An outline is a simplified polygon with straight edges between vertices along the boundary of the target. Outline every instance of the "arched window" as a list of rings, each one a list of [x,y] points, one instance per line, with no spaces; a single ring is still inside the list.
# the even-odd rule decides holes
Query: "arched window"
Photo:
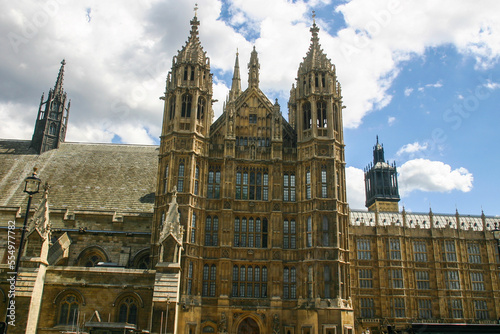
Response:
[[[309,102],[305,102],[303,105],[303,114],[304,124],[303,128],[306,129],[310,129],[312,124],[311,105]]]
[[[205,264],[203,270],[203,284],[202,295],[206,297],[215,297],[216,293],[216,267],[214,264],[210,266],[207,264]]]
[[[310,170],[307,170],[306,173],[306,199],[311,199],[311,174]]]
[[[308,267],[307,286],[307,297],[309,298],[313,298],[313,267],[311,266]]]
[[[177,187],[177,191],[179,192],[183,192],[184,180],[184,163],[180,163],[178,169],[178,174]]]
[[[67,325],[76,325],[78,319],[77,319],[79,307],[79,302],[77,298],[74,294],[67,294],[60,302],[59,307],[59,311],[58,324]]]
[[[200,97],[198,99],[197,117],[198,120],[203,120],[206,106],[206,101],[204,98]]]
[[[317,126],[320,128],[326,128],[327,126],[327,122],[326,103],[323,101],[318,101],[317,104]]]
[[[170,99],[169,119],[171,120],[173,119],[175,115],[176,101],[176,96],[172,96]]]
[[[283,279],[283,283],[284,281],[283,288],[284,286],[283,297],[285,299],[295,299],[296,297],[296,271],[295,267],[291,267],[291,268],[286,267],[284,268]]]
[[[133,268],[140,269],[145,269],[143,270],[149,269],[150,265],[150,254],[149,249],[145,249],[145,250],[139,252],[135,257],[133,261]]]
[[[193,272],[193,262],[189,262],[188,271],[187,294],[190,295],[192,294],[192,290]]]
[[[53,123],[51,123],[49,127],[49,134],[52,135],[56,135],[57,129],[56,125]]]
[[[322,219],[322,231],[323,235],[322,240],[324,248],[325,247],[329,246],[329,225],[328,218],[325,216],[323,216]]]
[[[306,234],[306,247],[312,247],[312,218],[310,215],[307,219]]]
[[[327,198],[328,194],[327,189],[327,173],[326,166],[323,166],[321,172],[321,184],[322,188],[321,189],[322,198]]]
[[[192,214],[191,231],[191,237],[190,241],[191,243],[195,243],[196,239],[196,214],[194,213]]]
[[[284,220],[283,227],[283,248],[286,249],[295,249],[296,247],[296,223],[294,219],[290,220]]]
[[[166,165],[165,169],[164,178],[164,193],[167,193],[168,189],[168,179],[169,169],[169,165]]]
[[[192,98],[190,94],[184,94],[182,97],[182,102],[181,117],[183,117],[187,118],[191,117],[191,110],[192,102]]]
[[[94,267],[100,262],[107,262],[107,257],[103,250],[98,247],[95,246],[85,249],[79,256],[77,261],[79,266],[90,267]]]
[[[127,297],[121,301],[119,308],[119,311],[118,322],[124,322],[132,324],[137,324],[137,320],[138,310],[137,303],[135,299],[131,297]]]

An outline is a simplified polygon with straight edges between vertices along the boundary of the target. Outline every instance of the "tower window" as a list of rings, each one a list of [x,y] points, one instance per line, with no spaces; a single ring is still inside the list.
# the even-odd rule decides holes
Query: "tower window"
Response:
[[[327,126],[327,119],[326,104],[324,101],[320,101],[318,102],[317,103],[317,126],[320,128],[326,128]]]
[[[284,174],[283,179],[283,200],[286,201],[295,201],[295,175],[293,174]]]
[[[206,103],[205,99],[201,97],[199,97],[198,100],[197,117],[198,120],[203,120],[205,111]]]
[[[295,249],[296,247],[296,221],[292,219],[293,220],[284,220],[283,225],[283,248],[286,249]]]
[[[235,196],[236,199],[240,199],[261,200],[268,201],[268,191],[269,179],[268,175],[267,170],[263,172],[262,169],[250,168],[250,172],[246,169],[243,171],[237,171],[236,175]]]
[[[176,105],[175,100],[176,100],[176,96],[172,96],[170,99],[169,119],[172,120],[174,118],[175,114],[175,109]]]
[[[306,234],[306,247],[312,247],[312,218],[310,215],[307,219]]]
[[[313,298],[313,267],[311,266],[308,267],[307,286],[307,298]]]
[[[283,278],[283,298],[286,299],[296,299],[296,268],[294,267],[284,267]]]
[[[177,187],[177,191],[179,192],[183,192],[184,180],[184,165],[185,164],[181,163],[178,168],[178,174]]]
[[[49,135],[56,135],[57,130],[57,126],[53,123],[51,123],[49,127]]]
[[[191,231],[191,243],[195,243],[196,239],[196,214],[194,213],[192,214]]]
[[[191,66],[190,68],[191,72],[190,73],[190,81],[194,81],[195,74],[195,70],[194,67]]]
[[[220,189],[221,177],[221,173],[219,170],[215,170],[211,169],[210,171],[209,169],[208,179],[207,194],[207,198],[211,199],[212,198],[220,198]],[[220,168],[219,166],[217,169]]]
[[[164,178],[164,193],[167,193],[168,189],[168,177],[169,169],[169,165],[166,165],[165,169]]]
[[[250,114],[249,117],[249,123],[252,124],[256,124],[257,122],[257,115],[255,114]]]
[[[309,102],[305,102],[303,105],[303,119],[304,123],[303,126],[304,130],[309,129],[310,129],[312,124],[311,105]]]
[[[328,247],[329,245],[329,227],[328,218],[325,216],[323,216],[322,221],[322,230],[323,236],[322,240],[323,244],[323,247]]]
[[[322,194],[322,198],[327,198],[327,174],[326,167],[323,167],[321,171],[321,178]]]
[[[266,218],[257,218],[251,217],[247,219],[246,217],[236,217],[234,223],[234,247],[266,248],[267,248],[268,238],[268,222]]]
[[[205,246],[217,246],[218,244],[218,227],[219,223],[217,215],[212,218],[213,217],[209,216],[206,218],[205,231]]]
[[[192,290],[193,272],[193,262],[189,262],[188,271],[188,275],[187,290],[187,294],[190,295],[192,294]]]
[[[209,266],[208,264],[205,264],[203,270],[203,284],[202,295],[206,297],[215,297],[216,293],[216,266],[214,265]]]
[[[192,98],[190,94],[184,94],[182,97],[182,102],[181,117],[183,117],[187,118],[191,117]]]
[[[330,292],[332,280],[331,276],[331,268],[328,266],[324,266],[324,298],[331,298],[331,292]]]
[[[311,174],[310,170],[307,170],[306,173],[306,199],[311,199]]]

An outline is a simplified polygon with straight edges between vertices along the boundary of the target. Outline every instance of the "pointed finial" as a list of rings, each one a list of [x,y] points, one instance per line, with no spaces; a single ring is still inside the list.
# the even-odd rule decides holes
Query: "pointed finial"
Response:
[[[379,138],[377,134],[376,136],[376,142],[378,145],[379,142]]]
[[[314,10],[313,9],[312,14],[313,24],[315,24],[315,20],[316,14]]]
[[[197,15],[198,5],[199,4],[195,3],[194,12],[195,10],[195,18]]]

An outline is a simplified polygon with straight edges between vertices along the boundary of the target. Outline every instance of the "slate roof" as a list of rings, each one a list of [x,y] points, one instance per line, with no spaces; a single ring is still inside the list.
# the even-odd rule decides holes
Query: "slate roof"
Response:
[[[49,199],[50,207],[55,209],[113,211],[122,213],[153,212],[159,147],[155,146],[108,144],[62,143],[59,149],[55,149],[38,155],[29,149],[30,140],[4,140],[0,139],[0,207],[23,207],[27,200],[27,195],[23,192],[24,178],[32,172],[34,167],[38,167],[38,176],[42,179],[42,183],[49,182],[50,186]],[[35,196],[41,197],[41,193]]]

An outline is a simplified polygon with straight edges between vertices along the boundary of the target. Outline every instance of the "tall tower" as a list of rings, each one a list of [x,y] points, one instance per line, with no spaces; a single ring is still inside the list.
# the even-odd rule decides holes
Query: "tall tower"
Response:
[[[304,231],[308,236],[306,246],[314,250],[316,255],[309,259],[304,258],[316,276],[310,292],[319,299],[316,305],[319,324],[326,323],[328,317],[338,319],[338,323],[347,324],[352,323],[352,309],[350,297],[348,228],[348,207],[346,197],[345,164],[342,122],[342,111],[343,107],[340,83],[337,80],[335,67],[323,51],[319,42],[319,28],[314,21],[311,29],[312,37],[308,52],[299,67],[296,82],[292,87],[289,103],[289,119],[297,134],[297,178],[301,191],[300,195],[299,220],[305,221]],[[333,304],[337,313],[330,311]],[[344,331],[338,327],[337,332]]]
[[[377,142],[373,149],[373,163],[369,165],[365,168],[365,183],[366,207],[371,211],[399,212],[398,202],[400,201],[397,178],[397,170],[395,162],[390,164],[384,160],[384,150],[383,145],[380,144],[377,135]]]
[[[213,116],[212,103],[212,75],[210,71],[210,61],[200,43],[198,28],[200,24],[195,12],[194,18],[190,21],[191,29],[187,42],[172,60],[172,67],[167,77],[165,94],[161,98],[164,102],[164,110],[157,179],[157,187],[153,220],[151,247],[151,267],[157,270],[157,276],[153,300],[154,304],[152,330],[159,331],[161,314],[166,312],[166,301],[171,301],[168,325],[172,330],[179,323],[176,319],[179,315],[179,302],[181,266],[183,250],[191,252],[202,213],[203,203],[199,201],[202,195],[201,181],[208,173],[206,160],[211,121]]]
[[[67,95],[63,88],[63,83],[65,60],[62,60],[59,72],[54,88],[50,90],[46,101],[44,103],[44,93],[41,98],[39,109],[31,142],[30,147],[34,149],[39,154],[59,147],[60,143],[64,142],[66,133],[70,106],[70,100],[66,105]]]

